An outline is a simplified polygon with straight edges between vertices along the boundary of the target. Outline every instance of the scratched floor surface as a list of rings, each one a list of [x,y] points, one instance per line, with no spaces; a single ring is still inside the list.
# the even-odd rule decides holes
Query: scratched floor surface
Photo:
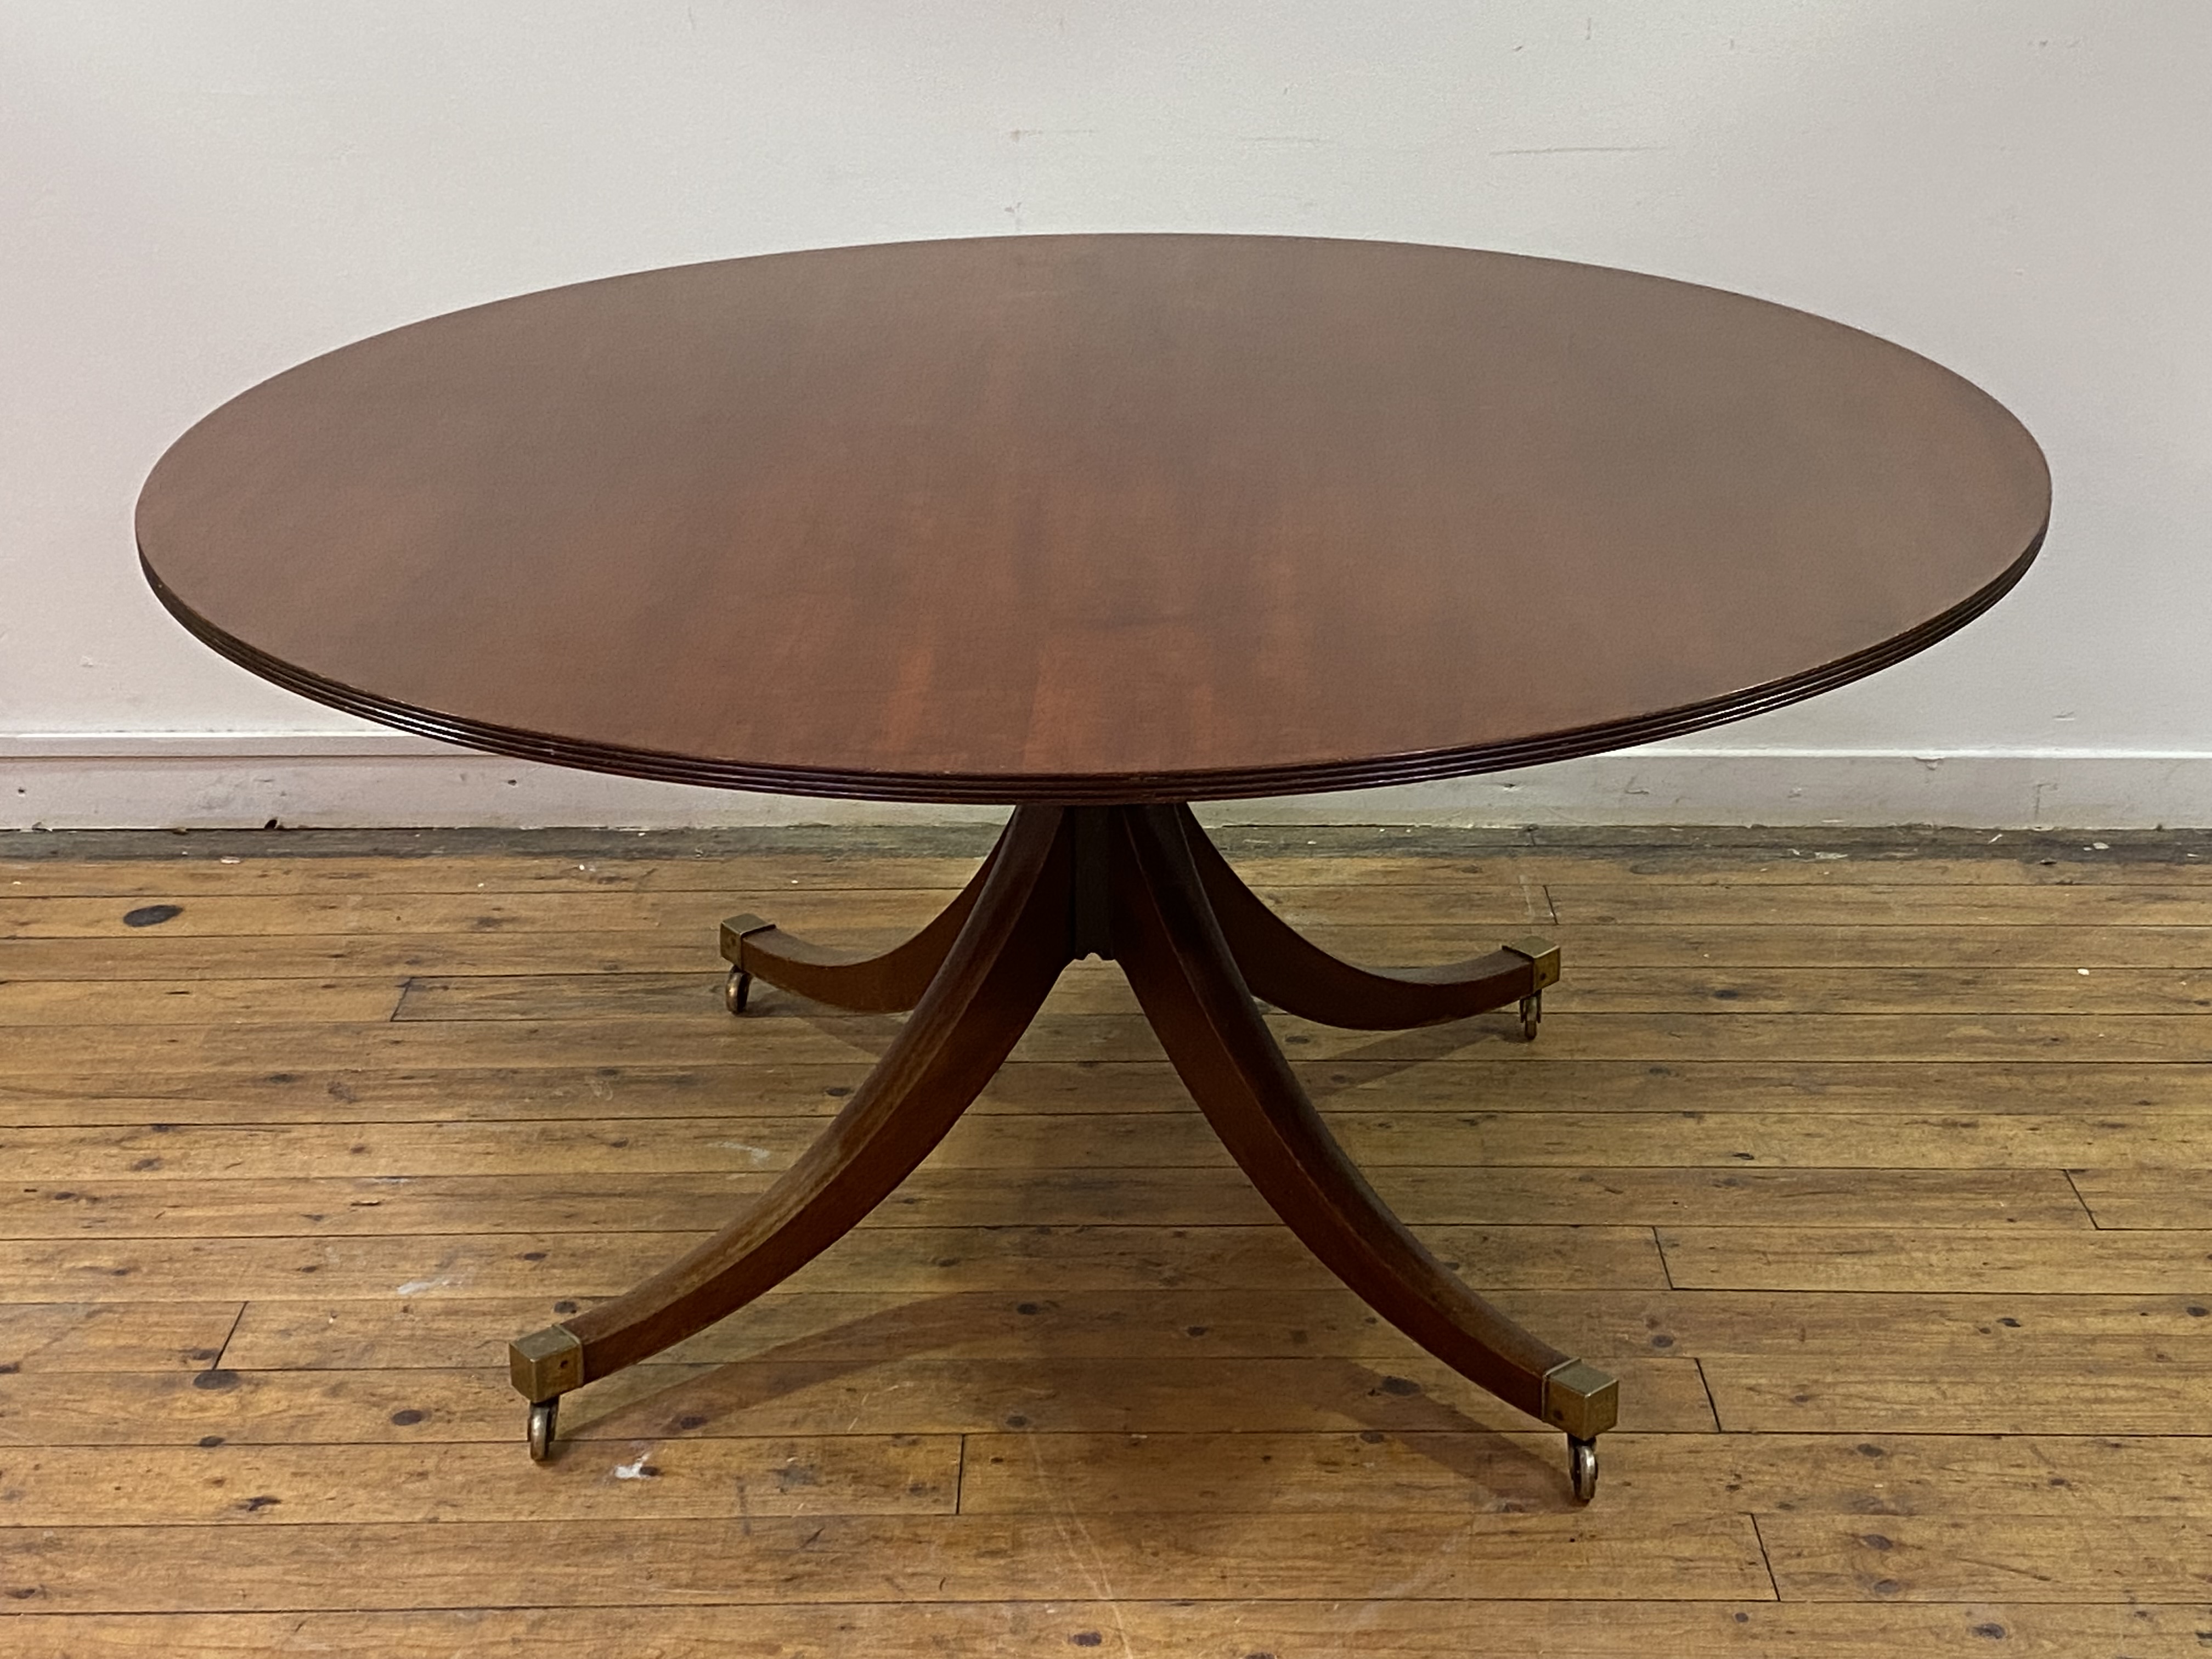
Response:
[[[0,1649],[17,1659],[264,1654],[846,1656],[1112,1654],[1214,1659],[1443,1656],[2203,1656],[2212,1626],[2212,836],[1716,832],[1463,834],[1224,831],[1252,883],[1322,944],[1378,963],[1449,959],[1537,930],[1562,941],[1566,970],[1533,1046],[1502,1015],[1398,1036],[1274,1022],[1307,1085],[1378,1188],[1467,1279],[1543,1334],[1623,1379],[1595,1503],[1571,1502],[1559,1439],[1455,1377],[1363,1310],[1275,1224],[1210,1138],[1109,966],[1074,969],[1001,1078],[937,1154],[872,1219],[769,1298],[653,1362],[570,1397],[557,1459],[533,1467],[502,1364],[506,1340],[621,1289],[740,1209],[818,1131],[896,1029],[764,992],[743,1021],[720,1011],[714,923],[744,909],[838,942],[888,941],[927,917],[975,866],[974,834],[17,836],[0,851]]]

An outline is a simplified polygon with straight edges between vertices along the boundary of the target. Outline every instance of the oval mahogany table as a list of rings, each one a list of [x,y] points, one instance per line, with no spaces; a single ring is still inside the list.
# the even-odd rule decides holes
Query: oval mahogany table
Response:
[[[329,705],[474,747],[559,764],[732,788],[1014,807],[999,843],[968,890],[908,945],[869,960],[807,945],[750,915],[723,923],[733,1013],[755,977],[841,1007],[912,1012],[882,1060],[810,1151],[723,1232],[629,1291],[513,1345],[536,1456],[548,1455],[560,1395],[685,1338],[788,1276],[880,1203],[940,1139],[1006,1058],[1066,963],[1094,953],[1121,963],[1176,1070],[1235,1158],[1298,1237],[1374,1309],[1451,1367],[1568,1435],[1574,1489],[1589,1496],[1615,1382],[1520,1328],[1468,1290],[1390,1212],[1330,1137],[1254,1005],[1359,1030],[1413,1027],[1518,1003],[1529,1036],[1559,953],[1538,939],[1441,969],[1368,970],[1323,954],[1258,902],[1199,830],[1188,802],[1438,779],[1594,753],[1740,718],[1872,672],[1959,629],[2019,580],[2043,537],[2050,483],[2038,447],[2002,406],[1927,359],[1847,327],[1747,297],[1610,269],[1435,246],[1275,237],[1100,235],[956,240],[802,252],[652,271],[533,294],[404,327],[319,357],[249,391],[191,428],[153,470],[136,519],[147,579],[187,629],[251,671]]]

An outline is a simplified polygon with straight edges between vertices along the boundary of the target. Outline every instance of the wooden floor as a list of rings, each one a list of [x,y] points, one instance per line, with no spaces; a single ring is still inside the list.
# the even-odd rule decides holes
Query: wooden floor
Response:
[[[1565,974],[1533,1047],[1501,1015],[1396,1036],[1276,1023],[1312,1091],[1377,1186],[1476,1286],[1623,1381],[1596,1503],[1571,1504],[1559,1439],[1467,1386],[1363,1311],[1268,1217],[1186,1101],[1112,968],[1075,969],[981,1105],[889,1206],[783,1291],[666,1357],[570,1397],[557,1462],[528,1462],[504,1342],[643,1275],[760,1190],[832,1113],[895,1028],[763,993],[743,1022],[720,1012],[714,923],[744,909],[837,940],[889,939],[940,904],[981,850],[967,831],[666,836],[15,836],[0,854],[0,1650],[14,1659],[338,1652],[369,1656],[1135,1655],[1217,1659],[1367,1656],[2204,1656],[2212,1633],[2212,836],[1481,835],[1305,830],[1223,836],[1253,883],[1323,944],[1380,963],[1443,959],[1540,930],[1564,942]]]

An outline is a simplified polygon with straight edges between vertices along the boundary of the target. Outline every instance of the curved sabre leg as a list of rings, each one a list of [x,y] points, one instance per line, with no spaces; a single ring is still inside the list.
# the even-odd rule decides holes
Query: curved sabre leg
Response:
[[[1305,939],[1252,892],[1210,841],[1187,806],[1171,809],[1228,949],[1254,995],[1294,1015],[1328,1025],[1360,1030],[1397,1030],[1441,1023],[1518,1002],[1525,1036],[1534,1038],[1543,988],[1559,979],[1559,949],[1547,940],[1524,939],[1480,957],[1432,968],[1398,970],[1369,969],[1342,961]]]
[[[720,928],[720,954],[732,964],[724,997],[732,1015],[744,1012],[751,981],[757,978],[811,1000],[858,1012],[896,1012],[914,1008],[944,963],[1007,841],[1004,833],[976,874],[948,906],[910,939],[886,952],[874,956],[818,945],[786,933],[757,915],[742,915],[724,920]]]
[[[550,1449],[553,1403],[563,1394],[669,1346],[735,1310],[805,1265],[879,1204],[942,1139],[1012,1048],[1067,962],[1071,857],[1059,807],[1031,807],[1018,812],[942,969],[879,1063],[814,1144],[738,1221],[629,1291],[511,1345],[510,1371],[514,1386],[531,1401],[533,1456]]]
[[[1567,1431],[1577,1497],[1595,1487],[1595,1437],[1616,1420],[1615,1380],[1542,1342],[1492,1308],[1444,1267],[1387,1207],[1329,1133],[1259,1016],[1209,899],[1182,820],[1173,809],[1137,808],[1119,811],[1111,861],[1117,957],[1175,1066],[1232,1156],[1291,1230],[1364,1302],[1440,1359],[1506,1401]]]

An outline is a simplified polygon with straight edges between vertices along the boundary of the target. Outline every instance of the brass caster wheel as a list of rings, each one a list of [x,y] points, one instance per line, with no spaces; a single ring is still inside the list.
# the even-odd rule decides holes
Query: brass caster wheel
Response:
[[[1568,1440],[1569,1474],[1574,1497],[1578,1503],[1588,1504],[1594,1497],[1598,1478],[1598,1462],[1595,1438],[1584,1439],[1569,1436]]]
[[[530,1456],[534,1462],[545,1462],[550,1456],[555,1438],[558,1405],[558,1398],[529,1405],[527,1435]]]
[[[1501,952],[1522,958],[1529,963],[1528,993],[1519,1000],[1518,1012],[1522,1039],[1534,1042],[1540,1023],[1543,988],[1559,981],[1559,947],[1549,940],[1533,937],[1503,944]]]
[[[732,1016],[744,1015],[747,1006],[751,975],[741,968],[732,967],[724,986],[724,999],[726,1008]]]

